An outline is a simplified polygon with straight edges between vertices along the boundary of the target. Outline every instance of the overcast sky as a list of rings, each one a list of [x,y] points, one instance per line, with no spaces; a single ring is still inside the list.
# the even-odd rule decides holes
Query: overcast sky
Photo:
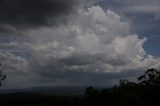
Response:
[[[0,60],[2,65],[0,68],[8,76],[7,80],[3,83],[4,87],[10,88],[14,88],[38,86],[86,86],[90,85],[99,86],[108,86],[116,84],[121,79],[127,79],[134,80],[148,68],[159,68],[160,64],[160,46],[158,46],[160,41],[160,0],[85,0],[0,0]]]

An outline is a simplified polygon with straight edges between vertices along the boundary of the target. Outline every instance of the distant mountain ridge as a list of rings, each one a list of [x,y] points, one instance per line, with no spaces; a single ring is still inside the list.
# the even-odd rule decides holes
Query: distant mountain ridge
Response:
[[[65,87],[33,87],[21,89],[14,89],[4,90],[6,89],[0,90],[0,94],[4,94],[15,93],[33,93],[40,94],[55,95],[83,95],[85,90],[85,87],[72,86],[69,86]]]
[[[39,94],[54,95],[83,95],[85,91],[86,87],[82,86],[61,86],[59,87],[32,87],[21,89],[6,89],[6,90],[4,89],[0,90],[0,94],[4,94],[15,93],[34,93]],[[105,88],[107,87],[97,87],[97,89],[100,89]]]

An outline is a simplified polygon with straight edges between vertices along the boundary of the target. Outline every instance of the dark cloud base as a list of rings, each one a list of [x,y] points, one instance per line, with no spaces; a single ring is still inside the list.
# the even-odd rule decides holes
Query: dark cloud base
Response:
[[[107,73],[93,72],[75,72],[71,71],[71,72],[54,72],[49,74],[44,72],[40,77],[36,78],[37,84],[35,82],[35,85],[38,85],[40,81],[41,83],[42,84],[51,83],[48,85],[57,86],[65,85],[70,86],[78,86],[76,85],[83,86],[90,86],[88,85],[97,86],[113,86],[117,84],[118,84],[119,80],[122,79],[128,79],[133,81],[137,81],[136,78],[140,75],[142,74],[142,70],[141,72],[137,71],[131,71],[133,72],[126,71],[117,73],[115,72],[111,73]]]

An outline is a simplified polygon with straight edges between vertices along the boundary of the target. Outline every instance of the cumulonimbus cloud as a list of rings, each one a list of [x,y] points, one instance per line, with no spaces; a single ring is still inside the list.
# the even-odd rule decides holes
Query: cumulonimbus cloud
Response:
[[[47,77],[59,79],[64,79],[60,76],[64,74],[66,79],[67,75],[69,79],[75,79],[69,75],[72,73],[80,73],[78,72],[85,73],[110,73],[121,72],[129,70],[139,70],[146,69],[150,67],[159,67],[159,59],[160,58],[156,59],[152,56],[147,54],[143,48],[143,44],[147,41],[147,38],[142,38],[140,39],[138,35],[131,33],[129,29],[129,23],[121,21],[121,17],[117,14],[110,10],[105,11],[101,7],[97,6],[93,6],[85,10],[79,10],[78,14],[72,16],[67,25],[60,26],[56,28],[55,27],[47,28],[41,28],[38,30],[31,30],[25,33],[29,35],[30,43],[27,45],[32,57],[34,64],[32,64],[34,68],[36,73],[43,77]]]
[[[33,80],[39,81],[47,78],[51,83],[56,84],[62,85],[73,84],[95,84],[95,81],[100,84],[104,84],[105,80],[104,75],[113,75],[110,73],[118,73],[129,72],[135,70],[144,70],[151,67],[159,68],[160,63],[160,59],[152,56],[146,53],[143,47],[144,44],[147,40],[147,38],[139,38],[139,36],[130,32],[130,26],[127,22],[121,21],[121,17],[113,11],[109,10],[105,11],[99,6],[92,6],[86,10],[80,9],[75,15],[71,15],[66,25],[60,25],[56,27],[42,27],[38,29],[31,29],[23,32],[27,37],[27,42],[20,44],[26,48],[30,55],[26,61],[28,61],[28,68],[33,75],[38,76],[39,79],[31,78]],[[110,76],[106,82],[110,83],[114,83],[115,78]],[[133,77],[129,74],[124,77]],[[101,80],[100,76],[104,76]]]

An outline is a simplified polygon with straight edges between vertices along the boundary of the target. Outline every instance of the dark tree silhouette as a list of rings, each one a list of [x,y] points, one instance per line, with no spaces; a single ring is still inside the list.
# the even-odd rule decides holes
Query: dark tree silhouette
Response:
[[[98,92],[99,91],[95,89],[91,86],[90,86],[86,88],[85,95],[87,97],[93,97],[97,96]]]
[[[6,79],[7,78],[6,74],[4,74],[1,70],[0,73],[0,87],[2,85],[2,81]],[[1,67],[1,63],[0,65]]]
[[[142,75],[137,78],[138,81],[137,82],[133,82],[129,81],[126,79],[120,80],[119,84],[111,88],[102,90],[103,91],[98,91],[92,87],[88,87],[86,90],[85,95],[87,97],[86,100],[89,101],[93,101],[95,102],[90,102],[88,103],[93,105],[99,106],[103,105],[102,106],[106,105],[113,106],[151,106],[159,106],[160,104],[159,100],[160,96],[160,70],[158,70],[154,68],[149,68],[151,69],[146,70],[146,72]]]
[[[43,95],[45,94],[39,95],[31,93],[26,95],[25,93],[20,94],[18,93],[8,94],[4,96],[4,94],[0,95],[0,104],[3,106],[27,106],[25,105],[34,106],[59,106],[63,105],[72,106],[160,106],[160,100],[159,102],[160,94],[160,70],[159,70],[153,68],[146,70],[146,72],[137,79],[138,81],[136,82],[132,82],[125,79],[124,80],[120,80],[119,84],[111,88],[97,89],[91,86],[86,88],[85,95],[67,96]],[[1,72],[0,72],[0,78],[2,78],[1,82],[3,80],[7,77]]]
[[[159,86],[160,88],[160,71],[156,70],[158,69],[150,68],[152,69],[148,69],[144,74],[145,75],[140,75],[142,76],[138,77],[138,82],[139,80],[141,85],[154,86]]]

